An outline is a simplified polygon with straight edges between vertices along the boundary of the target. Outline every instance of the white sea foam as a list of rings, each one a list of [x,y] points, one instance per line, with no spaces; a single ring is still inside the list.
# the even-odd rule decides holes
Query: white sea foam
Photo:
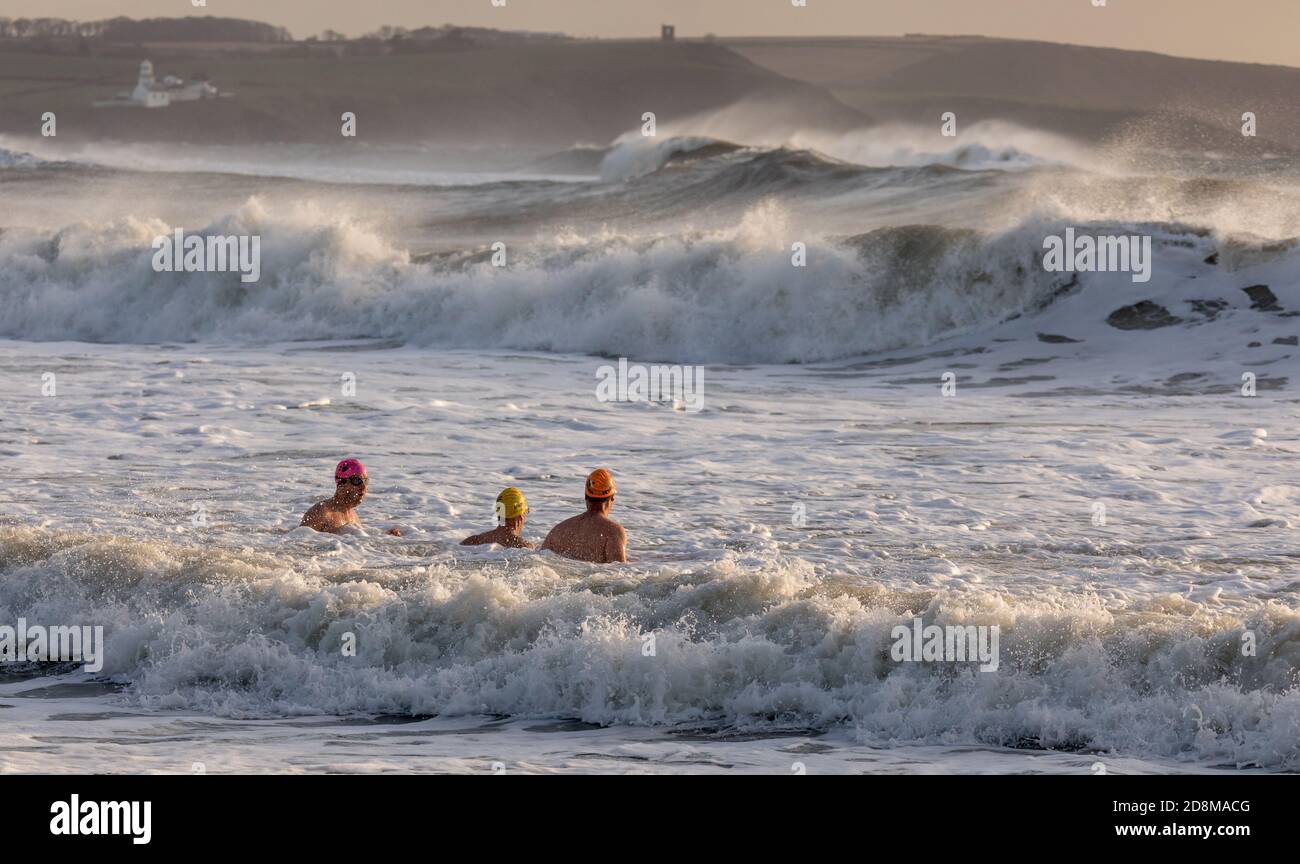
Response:
[[[573,717],[599,724],[669,724],[704,721],[732,726],[818,728],[849,723],[864,742],[961,742],[1127,751],[1294,767],[1300,696],[1293,688],[1300,651],[1295,610],[1272,603],[1241,615],[1196,603],[1147,601],[1109,610],[1094,598],[975,596],[941,591],[928,598],[851,589],[796,558],[777,556],[753,565],[729,556],[685,573],[666,566],[615,592],[590,579],[567,583],[544,561],[517,560],[499,571],[467,572],[438,563],[403,572],[310,568],[298,556],[225,554],[141,541],[108,541],[8,530],[2,535],[5,565],[4,609],[43,606],[47,616],[106,621],[114,633],[107,671],[131,682],[130,696],[155,707],[196,709],[236,717],[336,714],[493,714]],[[942,624],[995,623],[1001,628],[1003,668],[998,674],[888,661],[891,628],[914,612]],[[1239,637],[1248,628],[1260,639],[1260,657],[1242,658]],[[344,632],[359,636],[356,658],[340,653]],[[643,655],[644,635],[656,637],[654,657]]]
[[[325,714],[556,717],[629,727],[825,732],[844,759],[864,746],[1050,748],[1117,760],[1296,767],[1297,579],[1277,524],[1300,522],[1294,496],[1285,494],[1297,445],[1287,402],[1266,390],[1244,410],[1242,397],[1127,395],[1109,373],[1154,350],[1161,362],[1131,366],[1134,384],[1152,387],[1186,365],[1176,335],[1119,333],[1106,344],[988,343],[975,355],[973,336],[897,366],[711,371],[708,408],[695,415],[593,399],[595,358],[400,349],[349,351],[337,343],[295,348],[146,348],[22,343],[0,353],[8,379],[34,382],[7,410],[6,454],[22,456],[17,497],[0,528],[0,620],[84,621],[106,626],[105,672],[127,687],[96,710],[160,711],[277,721]],[[456,541],[490,522],[494,492],[518,484],[531,498],[530,536],[574,511],[584,467],[610,463],[620,479],[619,515],[631,534],[633,564],[611,570],[523,552],[462,549]],[[928,622],[1001,627],[999,671],[889,662],[892,627],[920,614]],[[331,462],[345,453],[363,457],[374,480],[362,531],[338,538],[292,529],[303,509],[327,490]],[[939,396],[940,371],[963,362],[957,398]],[[39,371],[58,369],[59,396],[39,396]],[[1001,368],[1028,355],[1042,359],[1022,381]],[[1232,388],[1234,361],[1199,367]],[[338,397],[339,370],[357,374],[357,396]],[[508,746],[541,757],[518,729]],[[1093,502],[1108,503],[1106,525],[1093,524]],[[344,633],[357,634],[357,657],[341,652]],[[791,523],[791,504],[805,504],[807,525]],[[195,502],[206,504],[207,526],[192,524]],[[1269,428],[1268,448],[1250,445],[1258,428]],[[1053,400],[1014,398],[1057,387]],[[404,526],[403,540],[382,535],[390,523]],[[672,440],[673,458],[645,442]],[[1070,395],[1105,383],[1104,395]],[[8,694],[48,682],[4,685]],[[1249,630],[1257,653],[1240,650]]]

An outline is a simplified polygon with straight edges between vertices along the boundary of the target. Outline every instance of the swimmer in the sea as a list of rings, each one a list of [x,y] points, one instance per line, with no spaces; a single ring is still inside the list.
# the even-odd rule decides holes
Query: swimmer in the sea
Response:
[[[612,474],[606,469],[600,468],[590,474],[585,485],[586,512],[558,524],[550,532],[541,547],[568,558],[597,563],[627,562],[625,529],[617,522],[608,517],[616,490]]]
[[[362,527],[355,511],[367,494],[368,486],[368,475],[362,463],[355,459],[343,459],[335,469],[336,490],[332,498],[321,501],[312,506],[303,517],[300,524],[320,532],[337,533],[347,526]],[[386,532],[394,536],[401,536],[401,530],[395,527]]]
[[[496,544],[511,548],[533,548],[532,544],[520,536],[526,520],[528,505],[523,493],[515,487],[509,487],[502,491],[496,498],[496,511],[498,526],[492,530],[471,536],[462,541],[460,545],[477,545]]]

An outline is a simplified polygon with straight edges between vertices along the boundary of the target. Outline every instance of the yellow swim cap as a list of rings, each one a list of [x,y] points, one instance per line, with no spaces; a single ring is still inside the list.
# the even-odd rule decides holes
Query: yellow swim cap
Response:
[[[507,487],[496,498],[496,511],[499,518],[512,519],[525,515],[528,511],[528,504],[523,494],[517,487]]]
[[[601,468],[594,471],[588,476],[585,486],[585,496],[595,499],[606,499],[614,496],[616,489],[614,480],[611,473],[607,469]]]

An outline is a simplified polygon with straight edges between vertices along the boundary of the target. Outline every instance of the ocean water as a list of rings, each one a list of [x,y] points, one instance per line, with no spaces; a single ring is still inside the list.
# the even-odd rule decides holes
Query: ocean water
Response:
[[[0,373],[7,385],[0,448],[10,483],[0,518],[0,623],[102,624],[107,636],[104,670],[19,663],[0,668],[0,771],[939,772],[1295,771],[1300,764],[1297,428],[1300,190],[1289,165],[1246,171],[1171,155],[1168,170],[1118,166],[1045,137],[993,128],[978,146],[927,154],[897,130],[800,149],[683,138],[652,147],[617,141],[592,173],[571,176],[410,174],[377,184],[373,167],[318,165],[289,177],[252,176],[228,155],[143,171],[119,153],[65,158],[27,142],[0,141]],[[490,526],[499,488],[519,485],[533,508],[524,534],[536,538],[581,507],[581,477],[601,464],[615,471],[631,563],[599,567],[529,552],[458,547],[459,539]],[[152,272],[150,241],[173,229],[262,236],[262,279]],[[1044,273],[1042,238],[1065,230],[1152,236],[1154,275]],[[703,406],[597,401],[598,369],[616,358],[703,366]],[[999,627],[1000,667],[892,661],[892,628],[920,618],[927,624]],[[304,509],[330,492],[331,466],[344,455],[363,458],[373,479],[359,531],[328,537],[295,527]],[[1121,330],[1110,313],[1140,303],[1160,305],[1177,324]],[[807,244],[808,267],[791,268],[791,243]],[[507,244],[507,268],[488,261],[496,241]]]

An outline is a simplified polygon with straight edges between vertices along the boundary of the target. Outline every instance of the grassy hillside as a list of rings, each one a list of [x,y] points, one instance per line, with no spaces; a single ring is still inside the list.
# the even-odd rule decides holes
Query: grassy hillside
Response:
[[[970,37],[909,37],[857,39],[774,39],[728,40],[727,45],[750,59],[784,75],[818,85],[848,105],[882,119],[933,124],[944,111],[955,111],[966,123],[993,118],[1010,120],[1083,138],[1101,139],[1142,127],[1175,145],[1179,136],[1195,146],[1267,146],[1291,150],[1300,139],[1300,113],[1295,110],[1296,94],[1300,92],[1300,68],[1183,59],[1145,52]],[[1248,110],[1259,115],[1259,139],[1245,143],[1240,134],[1241,115]]]
[[[161,110],[91,108],[92,103],[134,86],[139,59],[0,53],[0,132],[34,134],[42,111],[57,112],[60,140],[116,139],[229,143],[339,140],[339,117],[345,110],[357,113],[361,137],[373,141],[507,141],[540,149],[565,147],[579,141],[603,143],[639,125],[642,112],[655,111],[661,124],[751,98],[782,107],[792,122],[849,129],[866,119],[810,84],[792,81],[717,44],[640,42],[580,42],[367,57],[155,57],[159,75],[205,71],[218,88],[236,93],[233,99],[175,105]]]
[[[712,42],[582,41],[471,47],[465,50],[339,56],[299,44],[267,53],[261,46],[213,48],[180,43],[115,49],[113,57],[0,52],[0,132],[35,135],[42,112],[57,112],[61,141],[114,140],[210,143],[312,142],[341,143],[339,115],[348,110],[357,113],[363,141],[504,146],[547,153],[577,143],[602,144],[639,125],[642,112],[655,111],[661,125],[740,104],[714,132],[769,140],[801,126],[843,130],[882,120],[934,125],[944,111],[955,111],[964,124],[996,118],[1092,140],[1118,138],[1176,148],[1292,151],[1300,140],[1300,113],[1293,108],[1300,89],[1300,69],[1173,58],[1149,53],[970,37],[909,37],[905,38],[749,39]],[[148,55],[162,74],[204,73],[235,98],[158,110],[92,108],[92,103],[133,87],[139,61]],[[1238,130],[1245,110],[1259,115],[1259,138],[1243,139]]]

